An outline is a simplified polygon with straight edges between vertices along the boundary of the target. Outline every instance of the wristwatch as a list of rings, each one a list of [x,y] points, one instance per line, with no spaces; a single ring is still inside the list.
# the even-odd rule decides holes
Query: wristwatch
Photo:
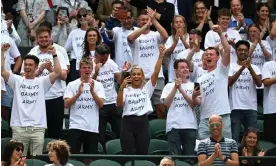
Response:
[[[225,163],[228,161],[229,157],[225,156],[224,160],[224,164]]]

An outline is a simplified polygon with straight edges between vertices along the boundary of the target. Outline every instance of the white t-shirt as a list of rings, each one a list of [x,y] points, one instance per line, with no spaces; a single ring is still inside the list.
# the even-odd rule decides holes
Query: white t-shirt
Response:
[[[169,108],[166,123],[166,132],[168,132],[172,130],[173,129],[197,129],[197,122],[195,113],[193,109],[192,109],[184,98],[182,94],[181,94],[178,89],[175,95],[174,99]],[[174,81],[165,85],[161,97],[163,100],[168,97],[175,85]],[[191,97],[194,89],[194,83],[190,82],[186,83],[182,83],[181,86],[184,91]]]
[[[261,48],[259,42],[256,46],[255,50],[253,51],[251,63],[259,67],[262,72],[263,65],[267,60],[271,60],[271,58],[266,60],[265,55],[264,57],[263,52]],[[272,56],[272,51],[270,46],[268,42],[264,40],[261,41],[263,45]],[[250,44],[251,46],[252,44],[249,40]]]
[[[90,132],[98,133],[99,119],[99,109],[93,98],[92,94],[90,92],[90,87],[88,83],[84,83],[84,87],[83,92],[79,97],[75,103],[71,106],[70,112],[69,129],[77,129]],[[77,80],[70,82],[67,86],[64,95],[64,99],[67,98],[71,98],[77,94],[81,83],[81,79],[77,79]],[[97,81],[94,80],[94,90],[98,96],[99,97],[105,99],[105,95],[103,85]]]
[[[274,84],[268,87],[264,87],[263,104],[264,110],[264,114],[271,114],[276,113],[276,84]],[[263,67],[262,74],[262,78],[263,80],[269,78],[276,78],[276,61],[269,61],[271,62],[266,62]]]
[[[79,65],[81,58],[82,60],[83,54],[83,45],[86,32],[86,31],[83,30],[79,28],[76,29],[72,31],[71,31],[68,37],[65,45],[65,49],[68,51],[71,51],[71,59],[76,59],[76,70],[79,70]]]
[[[45,99],[48,100],[56,98],[63,96],[66,85],[65,81],[62,80],[58,78],[47,92],[45,95]],[[39,65],[38,67],[40,67],[40,65],[44,63],[48,60],[50,60],[52,64],[52,66],[54,66],[54,62],[53,57],[51,54],[47,53],[41,53],[38,45],[32,49],[29,51],[31,52],[27,53],[35,56],[39,58]],[[59,60],[61,67],[62,70],[67,70],[66,62],[65,62],[63,54],[57,49],[56,51],[57,55],[57,57]],[[45,76],[50,74],[50,72],[45,68],[41,74],[40,73],[39,77]],[[24,67],[24,63],[23,63],[21,72],[25,72],[23,71]]]
[[[115,46],[115,61],[118,66],[120,71],[122,71],[122,68],[125,62],[126,61],[132,63],[132,61],[133,61],[131,52],[130,48],[128,44],[127,38],[129,34],[138,29],[135,26],[133,30],[128,30],[124,28],[120,27],[115,27],[112,29],[113,33],[113,39]]]
[[[221,41],[220,37],[217,33],[212,30],[208,31],[205,37],[204,47],[206,48],[210,47],[214,47],[221,43]],[[239,35],[238,31],[230,29],[226,29],[228,30],[226,32],[222,32],[224,33],[222,34],[226,36],[228,40],[234,40],[235,43],[240,40],[242,40],[240,34]],[[231,53],[231,59],[230,57],[231,63],[235,63],[237,61],[237,57],[235,49],[231,46],[230,55]]]
[[[16,44],[17,45],[19,45],[21,41],[20,37],[17,32],[14,26],[14,24],[11,25],[12,31],[12,33],[10,34],[7,28],[7,21],[2,19],[1,20],[1,34],[4,34],[12,38]]]
[[[193,71],[190,75],[190,78],[191,82],[198,82],[198,80],[199,78],[209,72],[207,71],[209,70],[206,70],[199,66],[194,66]]]
[[[151,80],[148,80],[146,84],[141,88],[136,89],[129,86],[125,88],[124,87],[123,98],[124,105],[123,108],[123,116],[127,116],[131,115],[140,116],[147,114],[149,114],[153,112],[152,103],[151,105],[151,100],[150,100],[153,93],[155,87],[152,84]]]
[[[146,80],[147,79],[151,79],[150,78],[154,71],[155,65],[159,57],[159,46],[162,42],[161,36],[160,36],[159,32],[151,31],[147,34],[141,34],[133,43],[129,43],[130,49],[131,47],[131,52],[133,56],[133,64],[139,65],[143,70],[145,75]],[[161,69],[159,73],[159,78],[164,78],[162,66]]]
[[[201,105],[200,109],[201,111],[201,115],[200,119],[203,119],[208,118],[214,114],[220,115],[229,114],[230,112],[230,107],[228,99],[228,77],[229,67],[230,66],[226,67],[222,64],[221,64],[214,70],[203,75],[198,79],[198,83],[200,84],[201,98]]]
[[[193,58],[192,56],[192,61],[194,64],[194,65],[199,67],[202,66],[202,56],[204,52],[205,51],[201,50],[199,51],[194,53]],[[177,55],[176,59],[186,59],[190,51],[190,49],[186,49],[186,50],[182,52]]]
[[[31,79],[27,79],[23,77],[14,74],[10,74],[9,80],[8,80],[7,84],[13,89],[14,95],[11,116],[11,121],[10,126],[24,127],[31,126],[36,127],[47,128],[46,112],[45,101],[45,94],[49,89],[52,85],[50,81],[49,75],[47,76]]]
[[[118,66],[113,60],[109,59],[108,59],[104,65],[100,68],[99,73],[96,79],[97,81],[101,82],[104,88],[106,98],[105,99],[104,103],[105,105],[109,104],[113,104],[116,103],[117,95],[117,93],[115,87],[115,74],[120,72],[118,68]],[[95,62],[93,66],[95,69]],[[93,71],[95,71],[94,68]]]
[[[169,82],[173,82],[175,78],[175,74],[173,64],[178,54],[182,52],[186,49],[181,40],[179,39],[177,44],[175,48],[170,56],[170,60],[168,64],[168,76]],[[171,47],[174,42],[174,40],[172,36],[169,36],[169,37],[166,42],[165,45],[165,46],[167,49]],[[187,33],[186,41],[188,44],[189,40],[189,36]]]
[[[276,60],[276,38],[273,39],[273,40],[269,37],[271,36],[267,36],[266,40],[270,45],[271,50],[272,48],[272,52],[273,60]]]
[[[255,82],[248,69],[246,68],[245,68],[237,80],[229,89],[230,89],[229,94],[229,101],[231,110],[239,109],[244,110],[257,110],[257,101],[256,86]],[[229,76],[233,76],[242,66],[241,66],[236,63],[231,63],[229,71]],[[257,75],[261,75],[261,72],[258,66],[254,65],[251,65],[256,74]]]
[[[6,43],[10,44],[10,48],[4,53],[5,67],[6,70],[10,72],[12,72],[11,69],[11,63],[10,58],[16,58],[20,56],[21,55],[13,39],[10,37],[6,35],[2,34],[1,37],[1,45],[5,44]]]
[[[61,46],[55,43],[53,43],[53,45],[57,52],[58,50],[61,54],[62,52],[62,54],[64,57],[65,63],[66,65],[70,65],[69,57],[68,56],[67,52],[64,47]]]
[[[2,76],[1,77],[1,91],[6,91],[6,88],[4,80]]]

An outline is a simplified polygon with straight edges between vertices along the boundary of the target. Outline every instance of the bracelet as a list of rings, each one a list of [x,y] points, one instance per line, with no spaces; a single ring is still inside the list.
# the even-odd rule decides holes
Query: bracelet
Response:
[[[57,54],[55,54],[54,53],[53,58],[56,58],[57,56]]]
[[[119,91],[123,91],[125,89],[119,88]]]
[[[224,164],[225,163],[228,161],[229,157],[225,156],[224,160]]]

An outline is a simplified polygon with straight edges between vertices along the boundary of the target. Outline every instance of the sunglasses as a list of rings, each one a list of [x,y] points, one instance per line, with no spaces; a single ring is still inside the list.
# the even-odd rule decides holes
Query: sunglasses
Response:
[[[15,149],[18,153],[21,149],[22,153],[24,150],[23,148],[18,147]]]
[[[213,128],[216,126],[218,128],[222,125],[219,123],[215,123],[217,124],[210,124],[210,127]]]
[[[82,15],[78,15],[79,18],[84,17],[88,16],[86,15],[88,14],[84,14]]]

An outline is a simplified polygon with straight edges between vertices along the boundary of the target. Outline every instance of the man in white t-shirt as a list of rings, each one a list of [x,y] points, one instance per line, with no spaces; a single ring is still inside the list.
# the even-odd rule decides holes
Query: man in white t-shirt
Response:
[[[157,61],[159,56],[159,44],[164,43],[168,39],[168,34],[166,31],[159,23],[154,17],[155,13],[147,10],[142,10],[139,14],[138,19],[138,23],[139,29],[138,29],[132,33],[127,37],[133,58],[133,64],[139,65],[143,69],[146,80],[150,79],[150,78],[153,73],[154,69],[154,65]],[[158,81],[151,99],[153,104],[156,108],[157,118],[166,118],[164,105],[160,99],[162,91],[164,87],[164,80],[163,69],[161,69],[159,73]],[[151,31],[150,28],[152,23],[158,31]]]
[[[200,85],[200,90],[195,90],[193,95],[193,99],[196,105],[200,104],[201,116],[199,125],[199,129],[198,135],[199,139],[204,139],[209,137],[210,133],[208,127],[208,119],[214,114],[222,115],[221,116],[224,124],[223,135],[228,138],[231,138],[231,129],[230,112],[230,108],[228,98],[228,77],[230,58],[230,46],[220,26],[215,24],[212,29],[215,32],[219,35],[224,50],[223,51],[221,57],[221,63],[219,66],[217,63],[220,58],[219,55],[219,51],[213,47],[209,47],[206,51],[206,62],[208,73],[202,76],[197,80]]]
[[[251,59],[249,55],[250,43],[244,40],[241,40],[236,43],[236,50],[238,59],[236,63],[231,63],[229,71],[229,80],[228,84],[230,88],[229,89],[229,99],[231,111],[231,121],[232,137],[236,142],[240,142],[240,130],[242,124],[246,132],[249,127],[253,128],[257,128],[257,99],[256,86],[262,86],[261,76],[261,72],[258,66],[251,64]]]
[[[111,123],[112,129],[118,139],[120,136],[122,113],[121,111],[117,110],[116,101],[117,97],[117,93],[115,87],[115,82],[120,85],[121,78],[121,74],[118,68],[118,66],[114,61],[109,58],[110,53],[110,49],[107,45],[103,44],[101,44],[96,47],[95,52],[94,67],[95,69],[93,73],[92,79],[96,80],[102,83],[104,88],[106,98],[105,98],[104,102],[104,106],[100,109],[99,118],[99,127],[100,141],[102,145],[105,145],[105,134],[107,122]]]
[[[4,34],[1,34],[1,45],[5,44],[3,43],[7,43],[11,46],[9,48],[5,53],[4,51],[5,68],[7,71],[15,73],[19,73],[22,62],[22,59],[19,51],[14,41],[11,37]],[[7,120],[9,119],[10,109],[12,106],[13,91],[6,83],[6,92],[3,96],[2,100],[1,101],[1,114],[3,119]],[[13,70],[11,68],[11,58],[13,58],[15,62]]]
[[[33,55],[39,58],[39,64],[38,69],[35,76],[40,77],[48,75],[53,72],[53,58],[47,51],[51,44],[55,48],[57,57],[59,60],[61,68],[61,72],[60,76],[50,88],[45,95],[46,109],[47,120],[48,138],[60,139],[61,138],[63,122],[64,110],[64,104],[63,95],[66,87],[67,69],[66,63],[64,58],[63,51],[59,51],[59,47],[55,47],[52,43],[51,38],[51,31],[48,27],[44,26],[39,26],[36,30],[36,40],[37,46],[30,50],[29,55]]]
[[[131,64],[133,60],[130,48],[127,41],[127,36],[135,30],[138,28],[133,26],[133,21],[134,21],[131,15],[131,12],[127,12],[127,14],[128,18],[124,20],[121,20],[121,23],[122,27],[114,27],[110,33],[108,33],[111,38],[113,37],[113,41],[115,45],[115,61],[118,66],[120,71],[122,71],[122,68],[125,62],[130,62]]]
[[[267,140],[276,143],[275,127],[276,115],[276,67],[276,58],[273,60],[265,63],[262,70],[262,79],[264,86],[264,95],[263,99],[264,115],[264,135],[266,139]]]
[[[99,82],[90,78],[93,68],[93,64],[92,60],[88,58],[85,58],[80,61],[80,67],[79,65],[80,73],[80,78],[74,81],[70,82],[67,86],[64,94],[64,98],[65,108],[70,108],[70,116],[69,131],[67,135],[67,140],[69,145],[71,149],[71,153],[74,154],[80,153],[81,145],[83,145],[83,154],[95,154],[97,153],[99,126],[99,109],[103,107],[104,103],[105,95],[103,84]]]
[[[196,141],[197,123],[195,112],[193,109],[194,107],[194,102],[192,98],[192,94],[194,89],[194,83],[189,82],[189,77],[190,73],[189,68],[189,62],[184,59],[178,59],[174,61],[174,66],[176,78],[175,82],[169,83],[165,86],[162,93],[161,98],[164,102],[164,104],[168,109],[166,124],[166,130],[169,147],[169,153],[173,155],[193,155],[194,153],[195,145]]]
[[[267,36],[266,40],[269,44],[272,50],[272,59],[276,59],[276,19],[272,22],[271,26],[272,26],[270,33],[270,34],[271,35]]]
[[[231,14],[229,10],[224,8],[218,11],[218,24],[222,29],[223,33],[231,46],[231,50],[230,55],[231,53],[231,59],[230,57],[231,62],[235,62],[237,61],[237,57],[236,52],[234,48],[235,43],[240,40],[241,40],[241,36],[239,35],[238,31],[232,29],[228,29],[228,26],[230,22]],[[217,49],[222,42],[218,34],[212,30],[210,30],[206,35],[204,45],[205,48],[212,47],[217,47]]]
[[[36,78],[36,71],[38,68],[39,60],[36,56],[30,55],[26,55],[24,58],[24,77],[19,76],[11,73],[4,68],[4,52],[10,47],[7,43],[2,46],[1,65],[1,74],[7,84],[13,89],[14,93],[13,103],[12,110],[10,126],[12,127],[12,138],[23,142],[24,148],[23,155],[27,155],[29,148],[31,156],[34,156],[42,154],[43,147],[44,141],[44,134],[47,127],[46,113],[45,102],[45,94],[54,83],[56,79],[60,77],[61,70],[60,63],[58,59],[54,47],[49,47],[47,52],[51,54],[54,60],[54,72],[46,76]]]

